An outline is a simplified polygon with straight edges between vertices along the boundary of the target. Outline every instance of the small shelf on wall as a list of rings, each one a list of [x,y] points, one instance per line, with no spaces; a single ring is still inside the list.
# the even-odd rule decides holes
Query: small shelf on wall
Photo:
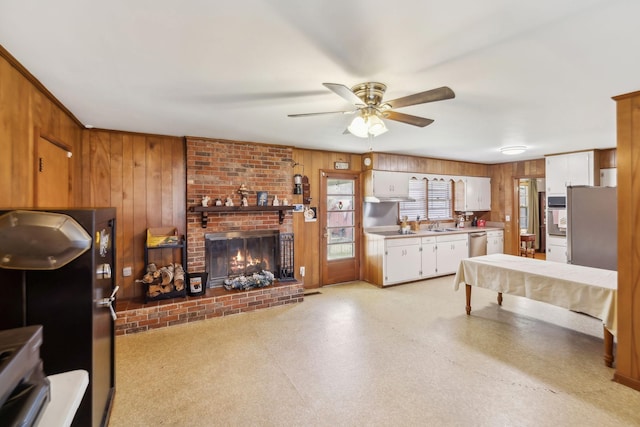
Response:
[[[279,216],[279,224],[283,224],[286,211],[291,211],[294,206],[214,206],[208,207],[198,206],[194,206],[188,209],[192,212],[200,212],[202,228],[207,228],[208,218],[208,213],[237,213],[260,212],[278,212]]]

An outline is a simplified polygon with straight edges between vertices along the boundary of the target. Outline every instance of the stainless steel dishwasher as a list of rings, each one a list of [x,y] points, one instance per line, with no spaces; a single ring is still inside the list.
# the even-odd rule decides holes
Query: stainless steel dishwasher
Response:
[[[485,255],[487,254],[487,235],[485,231],[480,232],[475,232],[469,233],[469,243],[470,251],[469,256],[473,257]]]

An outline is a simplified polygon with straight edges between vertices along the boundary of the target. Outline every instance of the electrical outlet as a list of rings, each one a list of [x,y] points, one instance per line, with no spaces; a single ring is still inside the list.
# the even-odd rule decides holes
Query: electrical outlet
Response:
[[[300,276],[303,277],[305,276],[305,268],[306,267],[302,266],[300,268]]]
[[[124,267],[123,270],[123,276],[126,277],[131,276],[132,274],[132,268],[130,267]]]
[[[510,215],[506,215],[505,217],[505,221],[508,222],[510,221]]]

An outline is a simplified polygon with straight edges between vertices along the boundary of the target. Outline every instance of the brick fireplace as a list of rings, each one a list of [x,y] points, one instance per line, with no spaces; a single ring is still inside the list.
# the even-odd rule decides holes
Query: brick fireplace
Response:
[[[270,206],[275,195],[281,200],[285,199],[292,200],[293,190],[292,147],[287,147],[211,139],[186,137],[187,165],[187,220],[186,237],[188,246],[187,259],[187,271],[193,273],[206,271],[205,240],[206,234],[236,232],[249,234],[262,231],[276,232],[281,235],[292,234],[293,224],[290,212],[286,212],[281,224],[278,211],[209,212],[205,229],[199,212],[191,212],[189,208],[201,205],[202,197],[207,196],[213,200],[231,197],[235,206],[240,205],[241,198],[238,190],[243,183],[249,189],[248,200],[250,206],[257,206],[256,191],[267,191]],[[296,281],[276,283],[272,286],[243,292],[235,291],[226,291],[222,288],[208,289],[206,295],[173,300],[157,301],[150,304],[118,303],[117,311],[116,334],[122,335],[214,317],[221,316],[303,301],[303,285]]]
[[[256,191],[267,191],[269,206],[277,194],[279,200],[287,199],[291,202],[293,189],[292,148],[288,147],[201,138],[186,137],[187,157],[187,207],[200,206],[202,197],[207,196],[213,200],[231,197],[235,206],[240,204],[240,195],[237,191],[243,183],[249,189],[248,202],[250,206],[257,206]],[[189,272],[203,272],[206,268],[205,245],[205,234],[210,233],[265,230],[277,230],[281,233],[291,233],[293,228],[291,214],[286,214],[283,223],[280,225],[278,212],[242,212],[208,213],[207,227],[203,228],[200,214],[187,211],[187,239],[188,243],[187,268]]]

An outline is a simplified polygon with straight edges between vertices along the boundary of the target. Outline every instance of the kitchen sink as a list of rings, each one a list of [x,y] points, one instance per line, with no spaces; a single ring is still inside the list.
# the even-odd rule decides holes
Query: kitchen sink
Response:
[[[459,231],[459,229],[455,228],[446,228],[442,229],[433,229],[429,231],[438,232],[446,232]]]

